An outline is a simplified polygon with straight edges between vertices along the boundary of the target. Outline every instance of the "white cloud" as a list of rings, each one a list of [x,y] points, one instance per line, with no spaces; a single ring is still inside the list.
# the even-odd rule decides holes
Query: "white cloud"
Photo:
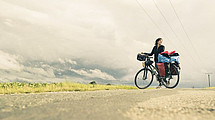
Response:
[[[54,72],[52,67],[51,66],[43,65],[41,66],[46,67],[45,69],[36,67],[31,67],[25,66],[21,63],[26,62],[21,59],[23,57],[15,55],[14,55],[1,51],[0,52],[0,70],[2,73],[1,77],[2,79],[6,79],[11,78],[10,80],[21,79],[26,80],[27,77],[29,80],[34,80],[38,78],[55,78]],[[5,71],[9,71],[10,72],[5,72]]]
[[[27,67],[25,67],[23,71],[23,72],[27,72],[31,74],[32,74],[32,78],[34,76],[41,76],[49,78],[54,78],[55,77],[53,69],[49,68],[50,69],[45,70],[42,68]]]
[[[58,61],[62,64],[69,63],[73,65],[77,65],[77,62],[73,60],[66,58],[65,59],[59,58]]]
[[[2,51],[0,51],[0,69],[7,70],[11,70],[20,71],[24,68],[23,67],[19,62],[18,60],[19,58],[19,57],[15,55],[11,55]]]
[[[85,70],[79,70],[71,69],[71,71],[83,76],[85,76],[91,78],[98,78],[106,80],[116,80],[114,77],[106,73],[101,71],[102,70],[96,69],[91,70],[93,69],[91,69],[87,71]]]
[[[66,63],[63,59],[59,58],[58,60],[61,64],[65,64]]]

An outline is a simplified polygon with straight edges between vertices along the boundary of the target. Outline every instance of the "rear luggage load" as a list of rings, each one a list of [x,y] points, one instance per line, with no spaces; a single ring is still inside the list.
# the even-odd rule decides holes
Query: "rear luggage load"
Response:
[[[177,53],[175,53],[175,51],[170,52],[166,51],[164,52],[162,52],[162,53],[158,55],[158,62],[161,63],[166,63],[175,62],[179,63],[179,54]]]
[[[170,65],[170,72],[171,72],[171,75],[177,75],[176,69],[175,68],[176,67],[178,70],[180,70],[180,66],[179,66],[179,63],[173,63]],[[173,66],[173,65],[175,65]],[[174,67],[175,66],[175,67]]]
[[[158,56],[158,63],[169,63],[170,62],[170,58],[167,57],[160,54]]]
[[[170,58],[170,62],[175,62],[179,63],[179,56],[171,56]]]
[[[171,65],[170,68],[171,75],[177,75],[176,69],[172,66],[174,65]]]
[[[174,65],[178,68],[180,69],[179,62],[179,54],[174,51],[170,52],[166,51],[158,55],[158,62],[157,64],[160,76],[162,77],[166,77],[170,74],[173,75],[177,75],[176,69],[175,69],[173,65]]]
[[[169,75],[169,63],[157,63],[157,65],[159,72],[160,77],[165,77]]]

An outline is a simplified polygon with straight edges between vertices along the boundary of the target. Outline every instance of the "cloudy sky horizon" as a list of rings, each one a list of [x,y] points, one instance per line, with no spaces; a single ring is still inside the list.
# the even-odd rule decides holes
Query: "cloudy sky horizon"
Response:
[[[100,83],[126,84],[133,85],[134,76],[141,67],[141,63],[135,59],[138,52],[150,52],[154,44],[155,38],[162,37],[166,50],[170,51],[175,50],[180,53],[180,60],[182,69],[181,76],[180,87],[208,87],[206,72],[214,73],[211,77],[213,86],[215,86],[215,66],[214,55],[215,45],[213,33],[215,32],[215,8],[214,10],[215,1],[211,0],[181,0],[170,0],[183,24],[186,31],[190,38],[190,41],[184,32],[182,27],[170,4],[169,0],[155,0],[155,4],[152,0],[138,0],[142,6],[147,12],[158,26],[155,25],[144,11],[135,0],[53,0],[0,0],[0,82],[12,82],[17,81],[24,82],[60,82],[67,81],[87,83],[94,80]],[[158,7],[165,17],[159,12]]]

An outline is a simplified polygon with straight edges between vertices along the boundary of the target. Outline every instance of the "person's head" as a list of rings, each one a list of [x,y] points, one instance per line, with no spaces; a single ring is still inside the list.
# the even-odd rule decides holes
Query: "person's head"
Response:
[[[161,45],[163,40],[161,39],[163,38],[157,38],[155,42],[155,46]]]

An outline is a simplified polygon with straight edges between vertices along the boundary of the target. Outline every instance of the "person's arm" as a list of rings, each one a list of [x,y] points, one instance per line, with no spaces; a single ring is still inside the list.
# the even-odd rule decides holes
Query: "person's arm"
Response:
[[[163,46],[160,52],[160,53],[165,51],[165,46]]]
[[[152,53],[144,53],[145,55],[152,56],[154,54],[154,50],[156,46],[154,47],[153,48],[151,52]]]

